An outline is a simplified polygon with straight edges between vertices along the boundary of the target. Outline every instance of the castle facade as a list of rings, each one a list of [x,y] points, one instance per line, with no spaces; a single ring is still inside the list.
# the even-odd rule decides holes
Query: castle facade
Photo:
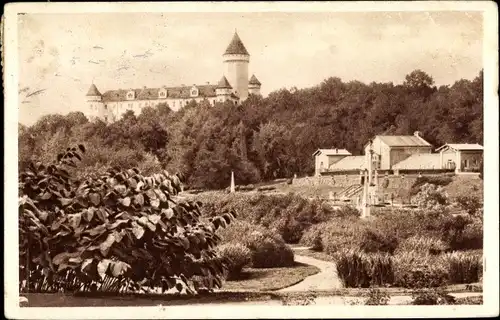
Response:
[[[250,60],[250,55],[236,32],[223,55],[224,72],[222,77],[217,84],[210,84],[186,86],[150,88],[109,90],[101,94],[95,84],[91,85],[86,96],[86,115],[91,119],[100,119],[106,122],[113,122],[119,120],[124,113],[130,110],[139,115],[144,107],[153,107],[166,102],[172,110],[177,111],[193,100],[197,102],[206,101],[213,105],[218,102],[230,101],[237,104],[247,99],[250,94],[260,95],[261,84],[254,74],[248,79],[248,68]]]

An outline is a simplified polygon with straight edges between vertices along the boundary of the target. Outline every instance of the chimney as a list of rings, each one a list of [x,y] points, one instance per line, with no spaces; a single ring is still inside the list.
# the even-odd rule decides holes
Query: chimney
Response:
[[[210,85],[210,82],[208,81],[207,80],[206,85]]]
[[[338,153],[338,148],[335,148],[335,153]]]
[[[420,137],[420,132],[419,131],[415,131],[414,134],[414,136],[419,137]]]

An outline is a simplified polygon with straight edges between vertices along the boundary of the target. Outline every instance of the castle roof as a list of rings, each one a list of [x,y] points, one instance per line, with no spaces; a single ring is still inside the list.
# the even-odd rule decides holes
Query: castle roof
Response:
[[[101,96],[101,94],[97,88],[93,83],[90,87],[88,92],[86,96]]]
[[[229,83],[226,77],[224,76],[223,76],[218,83],[217,88],[220,89],[232,89],[232,87]]]
[[[249,84],[256,85],[260,86],[261,84],[259,80],[257,79],[255,75],[252,75],[252,76],[249,81]]]
[[[166,89],[166,99],[188,99],[192,98],[190,94],[191,86],[181,86],[179,87],[146,88],[126,90],[123,89],[106,91],[103,95],[103,102],[111,102],[126,101],[126,94],[131,91],[134,91],[135,95],[135,100],[159,100],[159,90]],[[198,90],[198,97],[216,97],[216,85],[194,85]]]
[[[236,32],[235,33],[231,41],[224,54],[235,54],[250,55]]]

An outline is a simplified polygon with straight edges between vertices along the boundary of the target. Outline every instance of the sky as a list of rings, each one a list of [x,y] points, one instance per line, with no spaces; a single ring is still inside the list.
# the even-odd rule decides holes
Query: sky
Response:
[[[216,83],[223,75],[222,55],[236,30],[250,54],[249,75],[255,74],[262,84],[261,93],[265,95],[281,88],[302,88],[316,85],[328,77],[340,77],[343,81],[382,82],[403,83],[405,75],[416,69],[421,69],[433,77],[437,85],[450,84],[461,78],[473,79],[482,68],[483,18],[480,12],[307,12],[219,13],[168,13],[27,14],[19,16],[18,24],[20,123],[31,125],[44,114],[84,111],[86,93],[93,82],[101,92],[116,89],[121,89]],[[45,90],[30,97],[25,96],[38,90]]]

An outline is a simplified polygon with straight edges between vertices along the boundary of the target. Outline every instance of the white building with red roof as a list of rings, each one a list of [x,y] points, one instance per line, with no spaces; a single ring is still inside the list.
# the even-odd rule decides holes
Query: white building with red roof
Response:
[[[249,94],[260,95],[261,84],[254,74],[248,78],[248,68],[250,60],[250,55],[236,32],[223,55],[224,72],[222,77],[216,85],[208,83],[201,85],[183,86],[185,85],[170,87],[165,86],[154,88],[139,88],[108,90],[101,94],[95,84],[91,85],[86,96],[87,108],[86,113],[89,118],[98,118],[106,122],[112,122],[120,119],[125,112],[132,111],[137,115],[141,113],[144,107],[154,107],[165,102],[172,110],[176,111],[187,105],[191,101],[201,102],[206,101],[212,105],[219,102],[231,101],[236,104],[240,103],[248,98]]]

